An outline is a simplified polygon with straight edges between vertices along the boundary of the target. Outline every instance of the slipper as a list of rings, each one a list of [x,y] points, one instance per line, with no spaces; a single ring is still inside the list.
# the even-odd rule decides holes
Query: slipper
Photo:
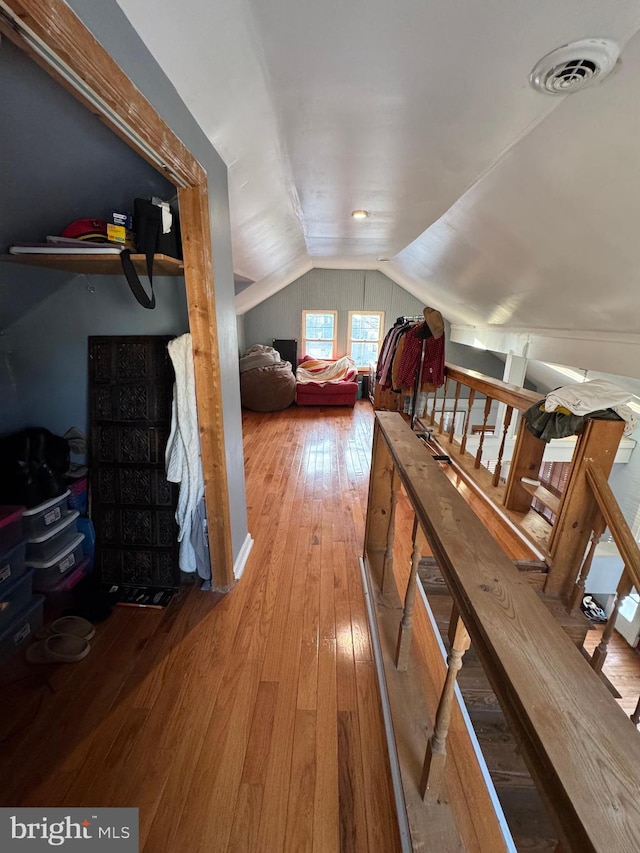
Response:
[[[43,640],[36,641],[26,650],[26,658],[28,662],[35,664],[77,662],[84,658],[90,651],[90,645],[87,640],[77,636],[61,634],[53,634]]]
[[[55,634],[64,634],[82,638],[89,641],[95,634],[95,628],[89,621],[77,616],[66,616],[58,619],[38,631],[35,635],[37,639],[44,639]]]

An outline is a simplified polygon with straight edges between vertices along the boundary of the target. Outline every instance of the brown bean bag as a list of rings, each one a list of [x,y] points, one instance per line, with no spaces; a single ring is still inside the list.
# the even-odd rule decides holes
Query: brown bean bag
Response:
[[[244,371],[240,376],[242,406],[253,411],[264,412],[277,411],[288,407],[295,401],[296,381],[289,362],[279,362],[266,366]]]

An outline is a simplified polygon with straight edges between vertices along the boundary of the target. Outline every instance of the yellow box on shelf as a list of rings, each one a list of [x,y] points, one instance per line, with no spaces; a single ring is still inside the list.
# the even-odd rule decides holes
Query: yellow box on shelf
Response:
[[[107,237],[110,242],[120,243],[131,249],[135,249],[134,234],[123,226],[107,223]]]

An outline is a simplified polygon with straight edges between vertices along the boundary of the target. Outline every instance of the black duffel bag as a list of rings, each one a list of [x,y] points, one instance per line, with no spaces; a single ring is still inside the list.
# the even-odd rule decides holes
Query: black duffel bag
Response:
[[[0,437],[0,504],[19,504],[30,508],[60,495],[67,489],[65,475],[69,468],[70,460],[70,451],[68,441],[44,428],[34,427],[6,436]]]
[[[146,256],[146,266],[150,284],[151,296],[147,294],[136,272],[128,249],[124,249],[120,255],[124,273],[132,291],[137,300],[144,308],[153,309],[156,303],[153,288],[153,266],[155,254],[164,254],[181,260],[182,252],[178,214],[174,207],[169,206],[171,221],[169,229],[165,230],[166,224],[163,220],[163,207],[148,199],[135,198],[134,205],[133,226],[136,237],[137,252]]]

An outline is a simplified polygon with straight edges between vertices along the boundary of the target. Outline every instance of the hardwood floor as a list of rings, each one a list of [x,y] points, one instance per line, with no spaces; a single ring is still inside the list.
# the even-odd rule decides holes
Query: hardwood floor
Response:
[[[365,851],[391,853],[400,849],[379,698],[357,557],[362,552],[373,417],[369,404],[359,402],[354,409],[291,409],[270,415],[246,413],[244,421],[249,528],[255,540],[242,580],[225,598],[188,586],[165,612],[119,608],[98,628],[89,656],[77,664],[32,668],[20,662],[3,672],[0,767],[2,806],[139,806],[143,853],[254,851]]]
[[[249,528],[256,541],[240,583],[224,598],[187,585],[165,612],[119,608],[98,627],[89,656],[76,665],[31,667],[20,660],[0,673],[0,804],[10,806],[139,806],[142,853],[228,853],[297,851],[394,853],[400,849],[379,698],[357,557],[362,553],[373,414],[367,402],[357,402],[355,409],[291,409],[272,414],[245,413],[244,422]],[[635,708],[640,670],[638,654],[629,648],[624,666]],[[525,558],[521,542],[502,533],[504,546],[512,558]],[[516,781],[519,768],[509,765],[504,772]],[[604,672],[614,665],[617,657],[612,650]],[[500,738],[488,732],[489,751]],[[511,787],[516,800],[525,783]]]

